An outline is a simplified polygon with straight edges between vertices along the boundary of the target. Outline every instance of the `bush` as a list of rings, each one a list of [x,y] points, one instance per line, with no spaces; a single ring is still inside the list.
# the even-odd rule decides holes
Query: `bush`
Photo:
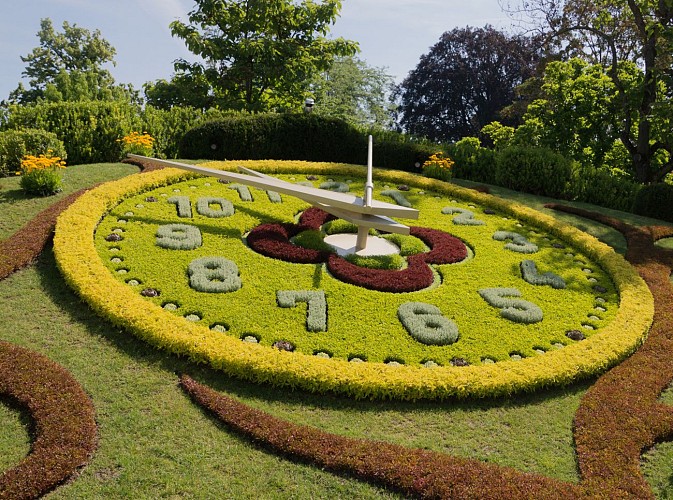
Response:
[[[632,210],[636,214],[673,222],[673,185],[662,183],[642,186],[636,195]]]
[[[143,130],[147,131],[155,140],[154,147],[154,152],[158,157],[175,159],[179,157],[180,149],[180,143],[186,132],[197,126],[209,121],[220,120],[228,116],[240,116],[242,112],[232,111],[223,111],[215,109],[210,109],[205,112],[199,109],[188,107],[176,107],[166,110],[158,109],[148,105],[142,112]]]
[[[65,163],[60,157],[49,154],[36,156],[29,155],[23,158],[21,165],[22,171],[22,176],[20,180],[20,187],[29,195],[47,196],[55,194],[61,190],[61,178],[58,170],[65,167]]]
[[[180,156],[184,158],[221,160],[266,159],[319,161],[367,164],[367,134],[344,121],[339,119],[303,114],[258,114],[260,115],[234,116],[197,126],[185,134],[180,147]],[[384,138],[375,140],[374,149],[374,161],[377,166],[418,172],[421,163],[437,148],[404,140],[402,136],[397,133],[398,140],[393,140],[390,132]]]
[[[12,128],[31,127],[46,130],[55,134],[65,145],[70,164],[113,162],[119,161],[123,146],[116,140],[134,130],[143,129],[139,108],[127,102],[82,101],[80,102],[61,102],[43,103],[25,106],[11,106],[7,127]]]
[[[455,162],[453,169],[454,177],[479,182],[494,184],[496,167],[495,158],[495,152],[490,149],[482,147],[479,139],[475,137],[466,137],[447,147],[448,154]]]
[[[617,210],[630,212],[641,185],[622,176],[613,174],[607,169],[583,166],[574,162],[572,179],[568,192],[568,198]]]
[[[545,148],[532,148],[520,146],[513,146],[496,153],[496,183],[501,186],[520,191],[557,198],[565,197],[572,174],[572,162],[559,154]]]
[[[27,155],[37,156],[50,154],[64,159],[66,155],[65,149],[63,143],[57,138],[55,134],[36,129],[24,129],[20,130],[11,130],[0,132],[0,176],[5,176],[11,173],[20,172],[22,159]]]

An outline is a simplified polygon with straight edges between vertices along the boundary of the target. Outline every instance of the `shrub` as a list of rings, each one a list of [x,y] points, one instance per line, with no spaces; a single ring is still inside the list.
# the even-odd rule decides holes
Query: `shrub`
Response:
[[[212,109],[204,111],[194,108],[177,106],[167,110],[158,109],[148,105],[142,112],[141,116],[144,129],[155,139],[154,148],[154,154],[163,158],[178,158],[180,143],[186,132],[197,126],[209,121],[220,120],[228,116],[239,116],[243,113],[237,111]]]
[[[616,175],[606,169],[580,165],[574,162],[572,178],[568,191],[568,198],[617,210],[630,211],[637,195],[642,186],[622,176]]]
[[[490,149],[482,147],[479,139],[475,137],[466,137],[447,147],[447,151],[455,163],[453,167],[455,177],[462,179],[471,180],[476,182],[495,183],[495,152]]]
[[[55,134],[65,145],[69,164],[75,164],[109,162],[119,161],[123,146],[116,140],[134,130],[143,129],[138,107],[123,101],[106,102],[102,101],[83,101],[81,102],[55,102],[24,106],[11,106],[7,127],[12,128],[31,127],[46,130]]]
[[[4,176],[21,170],[22,159],[27,155],[35,156],[51,154],[60,158],[66,158],[66,153],[63,143],[57,138],[55,134],[36,129],[23,129],[21,130],[11,130],[0,132],[0,176]]]
[[[636,195],[632,211],[637,214],[664,220],[669,222],[673,222],[673,185],[662,183],[642,186]]]
[[[367,164],[367,140],[366,133],[340,119],[303,114],[260,114],[256,115],[233,116],[200,125],[187,132],[182,140],[179,155],[184,158],[201,159],[277,159],[337,162],[359,164]],[[437,148],[405,140],[400,134],[386,133],[376,140],[374,146],[374,161],[378,167],[417,171],[418,167]]]
[[[559,154],[545,148],[532,148],[521,146],[513,146],[496,153],[496,183],[504,187],[534,194],[560,198],[564,197],[572,175],[572,162]]]
[[[22,171],[22,176],[20,180],[20,186],[29,195],[47,196],[55,194],[61,190],[61,178],[58,170],[65,167],[65,163],[60,157],[48,155],[41,155],[37,157],[29,155],[24,158],[21,165]]]

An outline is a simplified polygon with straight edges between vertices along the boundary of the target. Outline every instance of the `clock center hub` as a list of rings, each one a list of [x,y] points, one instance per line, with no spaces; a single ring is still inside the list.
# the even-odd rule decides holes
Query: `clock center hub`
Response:
[[[362,250],[356,250],[356,246],[357,234],[349,233],[340,233],[338,234],[329,235],[324,238],[324,242],[333,247],[337,254],[342,257],[348,255],[355,254],[359,256],[377,256],[399,254],[401,250],[395,244],[383,238],[375,236],[368,235],[366,245]]]

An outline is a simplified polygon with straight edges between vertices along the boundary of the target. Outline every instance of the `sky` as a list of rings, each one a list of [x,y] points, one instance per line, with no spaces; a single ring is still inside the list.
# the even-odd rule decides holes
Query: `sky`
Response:
[[[26,68],[20,57],[28,55],[39,43],[37,36],[41,18],[51,18],[56,30],[62,31],[62,23],[66,21],[91,31],[100,30],[101,34],[116,50],[116,66],[108,68],[118,83],[130,83],[140,91],[144,82],[170,78],[173,72],[173,61],[178,58],[195,59],[180,39],[171,37],[169,23],[178,18],[186,23],[188,12],[196,6],[193,0],[0,0],[0,100],[6,99],[22,78],[21,72]],[[509,29],[511,22],[501,8],[499,0],[342,0],[342,13],[331,30],[330,37],[342,37],[359,42],[361,50],[359,57],[371,66],[382,67],[399,83],[417,66],[421,56],[429,51],[443,33],[457,27],[482,27],[488,24],[500,29]]]

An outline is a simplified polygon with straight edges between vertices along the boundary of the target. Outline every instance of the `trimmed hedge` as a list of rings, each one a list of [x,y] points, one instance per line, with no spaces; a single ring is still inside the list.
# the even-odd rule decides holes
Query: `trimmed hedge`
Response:
[[[636,214],[655,218],[671,222],[673,222],[673,185],[662,183],[642,186],[635,196],[632,211]]]
[[[59,102],[13,107],[6,128],[32,127],[46,130],[55,134],[65,145],[70,164],[100,163],[118,161],[122,154],[122,144],[116,141],[133,130],[139,130],[143,127],[138,107],[126,102],[84,101],[80,102]]]
[[[622,177],[617,176],[604,169],[584,166],[577,164],[573,164],[573,174],[566,198],[593,204],[604,207],[627,212],[631,211],[635,200],[642,185]]]
[[[559,154],[545,148],[534,148],[518,146],[513,146],[500,151],[496,157],[496,183],[501,186],[520,191],[557,198],[564,198],[572,175],[572,162]]]
[[[257,115],[231,117],[198,126],[186,133],[180,145],[180,157],[194,159],[231,160],[266,159],[320,161],[359,164],[367,164],[367,135],[343,120],[306,114],[262,114]],[[436,147],[403,141],[401,135],[399,140],[391,140],[391,134],[387,133],[374,143],[374,161],[378,167],[412,171],[420,171],[416,164],[422,164],[432,153],[436,152]]]

